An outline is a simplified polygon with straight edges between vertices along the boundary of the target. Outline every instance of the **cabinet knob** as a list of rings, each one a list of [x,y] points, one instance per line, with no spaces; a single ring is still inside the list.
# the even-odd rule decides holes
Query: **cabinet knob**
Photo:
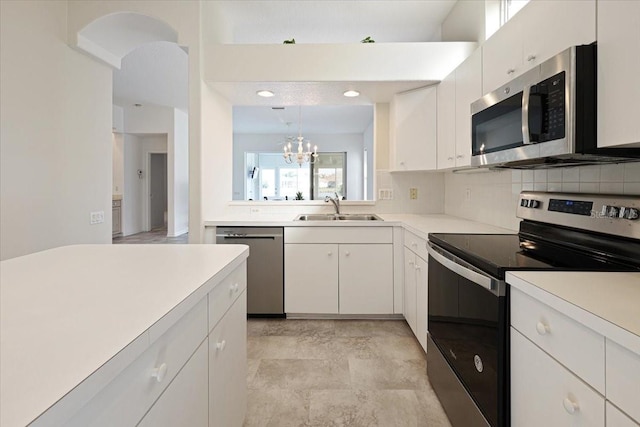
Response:
[[[535,55],[532,54],[528,56],[527,59],[528,62],[534,61],[536,59],[536,55]]]
[[[416,242],[412,242],[411,245],[412,247],[416,247],[417,249],[417,243]]]
[[[408,264],[410,266],[414,266],[414,262],[413,261],[409,261]]]
[[[509,75],[513,74],[515,71],[515,69],[511,68],[509,68],[506,73]]]
[[[332,256],[332,252],[330,250],[327,254],[328,256]]]
[[[539,321],[536,325],[536,329],[539,335],[545,335],[550,332],[550,328],[549,325],[541,321]]]
[[[567,397],[563,399],[563,404],[564,408],[569,414],[573,414],[579,410],[579,404],[568,397]]]
[[[449,161],[452,161],[453,159],[453,157],[447,157],[448,162]]]
[[[457,155],[456,158],[459,159],[463,158],[465,156],[463,155]]]
[[[236,282],[235,284],[230,285],[230,293],[237,293],[239,290],[239,286]]]
[[[421,267],[417,265],[416,264],[415,269],[416,271],[420,271],[421,269]]]
[[[221,342],[217,342],[216,345],[216,349],[220,351],[223,351],[226,346],[226,340],[222,340]]]
[[[350,256],[350,252],[348,251],[347,251],[345,252],[345,256],[348,256],[346,257]]]
[[[167,371],[167,367],[166,363],[162,363],[159,367],[153,369],[152,372],[151,376],[156,379],[158,383],[162,382],[166,375]]]

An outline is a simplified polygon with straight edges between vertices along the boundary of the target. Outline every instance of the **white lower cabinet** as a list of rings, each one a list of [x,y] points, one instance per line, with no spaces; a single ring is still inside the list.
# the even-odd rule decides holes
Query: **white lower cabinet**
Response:
[[[138,427],[172,427],[179,426],[208,427],[208,379],[207,375],[208,369],[208,340],[205,340],[198,348],[191,358],[141,421]]]
[[[577,426],[604,426],[605,418],[605,399],[521,334],[515,329],[511,327],[511,425],[520,427],[558,426],[564,425]]]
[[[324,314],[372,315],[394,314],[393,232],[391,227],[341,227],[293,227],[285,229],[285,313],[290,314]]]
[[[639,427],[640,413],[640,355],[637,351],[639,341],[629,341],[635,351],[612,340],[609,336],[623,336],[627,333],[611,329],[612,324],[607,323],[606,332],[597,332],[580,320],[584,314],[575,317],[561,309],[559,304],[571,305],[563,300],[559,303],[541,301],[530,294],[511,286],[510,310],[511,314],[510,342],[511,425],[521,427],[546,425],[550,426],[563,425],[578,426]],[[598,317],[598,322],[607,322]]]
[[[247,397],[246,381],[247,373],[246,361],[247,357],[246,336],[246,291],[243,291],[222,319],[210,333],[209,338],[209,427],[239,427],[243,424],[246,411]]]
[[[405,230],[404,240],[405,244],[404,253],[404,315],[406,320],[422,347],[426,352],[427,323],[428,301],[428,289],[427,285],[428,277],[428,264],[426,260],[427,256],[426,247],[427,241]]]
[[[393,248],[391,244],[340,244],[339,249],[339,312],[343,314],[393,314]]]
[[[285,244],[285,312],[289,313],[332,314],[338,314],[338,264],[339,252],[337,244]]]

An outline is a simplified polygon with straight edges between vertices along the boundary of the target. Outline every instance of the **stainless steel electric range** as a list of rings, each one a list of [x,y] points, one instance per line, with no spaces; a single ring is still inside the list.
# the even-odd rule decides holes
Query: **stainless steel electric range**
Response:
[[[509,289],[504,279],[507,270],[640,271],[640,196],[630,196],[524,192],[520,196],[516,212],[521,221],[518,234],[429,234],[428,319],[427,367],[429,379],[452,424],[456,426],[509,426]]]

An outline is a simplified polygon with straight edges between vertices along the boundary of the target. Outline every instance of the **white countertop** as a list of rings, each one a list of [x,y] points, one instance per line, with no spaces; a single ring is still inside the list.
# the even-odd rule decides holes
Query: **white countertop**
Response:
[[[248,247],[240,245],[79,245],[58,248],[0,262],[0,425],[6,427],[26,425],[89,377],[107,362],[136,357],[149,346],[154,336],[169,327],[167,320],[176,319],[175,314],[185,313],[218,282],[210,278],[221,279],[243,262],[248,255]]]
[[[506,277],[507,283],[580,322],[597,332],[640,354],[640,273],[610,272],[507,272]]]
[[[204,222],[205,227],[226,226],[276,226],[281,227],[304,226],[333,226],[402,226],[426,239],[429,232],[469,233],[516,233],[516,231],[442,214],[427,214],[423,215],[411,214],[387,214],[375,213],[384,221],[294,221],[298,214],[277,213],[271,214],[259,213],[261,214],[249,214],[230,217],[219,217]]]

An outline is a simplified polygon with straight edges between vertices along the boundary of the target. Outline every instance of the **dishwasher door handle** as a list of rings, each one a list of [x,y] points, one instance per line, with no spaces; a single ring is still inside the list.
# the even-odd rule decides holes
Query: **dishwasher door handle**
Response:
[[[216,235],[216,237],[221,237],[225,239],[269,239],[274,240],[279,237],[282,237],[282,235],[269,235],[263,234],[265,235],[251,234],[233,234],[229,235]]]

